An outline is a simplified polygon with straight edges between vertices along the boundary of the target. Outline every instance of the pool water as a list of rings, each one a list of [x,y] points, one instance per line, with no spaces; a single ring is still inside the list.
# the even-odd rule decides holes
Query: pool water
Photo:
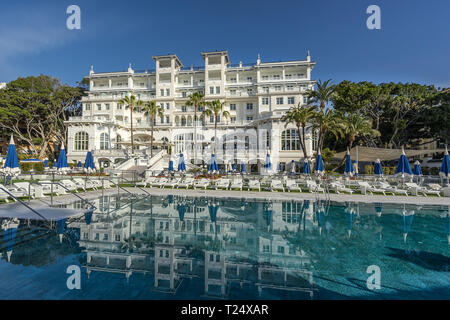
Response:
[[[0,238],[0,299],[285,299],[450,299],[450,259],[449,255],[450,227],[449,206],[425,206],[328,202],[323,200],[309,201],[251,201],[240,199],[174,196],[106,196],[95,200],[97,210],[93,213],[52,222],[13,220],[3,220]],[[69,289],[68,282],[74,284],[79,274],[79,289]],[[67,272],[69,266],[79,267],[80,273]],[[80,208],[83,204],[76,202],[67,207]]]

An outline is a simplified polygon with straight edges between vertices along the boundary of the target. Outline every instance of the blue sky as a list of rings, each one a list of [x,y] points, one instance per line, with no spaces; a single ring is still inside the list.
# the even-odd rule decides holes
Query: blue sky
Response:
[[[415,82],[440,86],[450,86],[450,0],[417,0],[333,0],[297,1],[235,0],[222,1],[210,0],[158,1],[95,1],[75,0],[33,1],[23,0],[2,3],[0,14],[0,82],[12,80],[20,76],[47,74],[60,78],[64,83],[73,84],[89,73],[91,63],[96,71],[116,71],[125,70],[130,62],[135,69],[155,68],[151,55],[176,53],[185,66],[202,65],[201,51],[229,50],[231,63],[254,63],[259,52],[263,61],[304,59],[308,49],[317,64],[312,74],[313,79],[332,79],[336,83],[344,80],[382,82]],[[381,7],[381,30],[369,30],[366,26],[366,7],[375,3]],[[66,25],[66,7],[76,3],[81,9],[81,30],[67,30]]]

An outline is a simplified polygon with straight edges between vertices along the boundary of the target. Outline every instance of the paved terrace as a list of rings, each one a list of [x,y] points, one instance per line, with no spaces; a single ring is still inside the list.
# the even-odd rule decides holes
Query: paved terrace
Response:
[[[146,192],[152,195],[158,195],[162,196],[169,195],[178,195],[196,197],[194,196],[208,197],[249,199],[250,200],[316,200],[317,196],[321,199],[327,199],[328,195],[321,193],[317,195],[313,193],[285,192],[277,192],[263,191],[259,192],[251,191],[237,191],[227,190],[173,189],[145,188]],[[384,203],[422,205],[446,205],[450,206],[450,197],[420,196],[405,196],[363,195],[338,194],[330,193],[329,197],[331,201],[342,202]],[[70,203],[80,199],[71,194],[60,196],[56,196],[52,199],[54,205]],[[102,195],[102,190],[98,191],[91,191],[77,194],[86,199],[95,199]],[[134,194],[146,194],[141,188],[128,187],[123,188]],[[117,194],[117,188],[104,189],[104,195],[112,195]],[[50,198],[32,200],[31,203],[40,203],[44,202],[50,205]],[[127,192],[120,190],[120,195],[127,195]]]

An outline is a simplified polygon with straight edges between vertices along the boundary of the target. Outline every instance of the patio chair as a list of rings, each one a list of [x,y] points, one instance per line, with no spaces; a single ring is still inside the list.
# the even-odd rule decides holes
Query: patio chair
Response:
[[[306,183],[308,189],[310,193],[319,192],[325,193],[325,189],[321,187],[313,180],[307,180]]]
[[[179,184],[182,179],[183,178],[176,178],[169,180],[163,184],[162,185],[161,187],[163,188],[168,187],[172,187],[172,189]]]
[[[144,188],[148,186],[151,186],[151,183],[155,181],[157,178],[155,176],[152,176],[148,177],[143,181],[137,183],[136,185],[141,187],[145,187]]]
[[[23,191],[25,190],[20,190],[13,188],[11,189],[4,186],[0,185],[0,199],[2,199],[6,201],[4,202],[9,202],[9,198],[12,197],[7,193],[8,192],[17,198],[22,197],[24,197],[28,196],[28,192]],[[7,191],[6,193],[5,190]]]
[[[60,181],[61,180],[57,180],[53,182],[53,192],[57,194],[58,195],[65,195],[67,194],[67,190],[62,186],[60,186],[64,184],[59,185]],[[52,182],[49,180],[42,180],[38,182],[39,186],[42,188],[44,193],[51,193],[52,191]]]
[[[352,194],[354,191],[353,189],[345,187],[345,185],[343,185],[338,181],[333,181],[335,182],[331,182],[330,186],[332,190],[334,190],[338,195],[340,192],[344,192]]]
[[[429,182],[428,187],[432,190],[442,191],[442,189],[441,185],[440,185],[436,183],[430,183]]]
[[[78,189],[78,188],[77,184],[73,181],[69,179],[64,179],[58,182],[61,184],[69,190],[72,191],[77,191]]]
[[[412,195],[417,195],[420,193],[422,193],[426,198],[428,194],[432,194],[437,195],[440,197],[440,191],[438,190],[431,190],[420,186],[415,183],[405,183],[405,184],[411,192]]]
[[[272,180],[270,184],[270,188],[272,191],[277,190],[282,190],[284,193],[285,189],[284,186],[282,182],[283,181],[277,180]]]
[[[193,186],[194,182],[195,179],[192,177],[186,177],[185,179],[181,180],[180,181],[177,186],[177,189],[181,187],[184,188],[188,189],[191,186]]]
[[[261,191],[261,185],[259,181],[260,180],[255,179],[253,180],[249,180],[248,184],[248,188],[249,192],[251,190],[258,189],[258,191]]]
[[[218,179],[215,185],[217,189],[228,189],[230,185],[230,179]]]
[[[233,179],[230,185],[229,190],[236,189],[240,189],[242,192],[243,184],[242,178],[238,177],[240,178],[237,178]]]
[[[196,179],[193,184],[194,189],[199,188],[204,188],[206,190],[207,188],[210,184],[211,183],[209,179]]]
[[[292,191],[297,191],[301,192],[302,191],[298,184],[297,183],[294,179],[286,179],[286,187],[290,193]]]
[[[74,178],[73,180],[77,185],[78,187],[83,189],[85,192],[87,189],[91,189],[98,190],[97,185],[93,183],[90,179],[84,178],[86,179],[78,178]]]
[[[361,194],[365,195],[368,191],[372,196],[374,192],[379,193],[383,193],[383,195],[386,195],[386,190],[374,186],[368,185],[370,184],[366,181],[359,181],[357,182],[361,192]]]
[[[388,182],[378,181],[377,184],[379,186],[384,189],[385,189],[385,191],[392,193],[392,195],[398,194],[402,194],[403,195],[408,196],[408,191],[403,189],[399,189],[395,186],[393,186],[387,183]]]

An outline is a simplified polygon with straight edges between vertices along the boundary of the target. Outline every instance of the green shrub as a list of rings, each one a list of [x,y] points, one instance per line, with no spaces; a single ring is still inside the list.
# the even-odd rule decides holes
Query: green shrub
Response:
[[[33,170],[36,171],[40,172],[44,171],[44,164],[41,162],[37,163],[34,163],[33,166]]]
[[[20,162],[19,165],[20,169],[25,172],[31,171],[33,167],[33,164],[32,163]]]

